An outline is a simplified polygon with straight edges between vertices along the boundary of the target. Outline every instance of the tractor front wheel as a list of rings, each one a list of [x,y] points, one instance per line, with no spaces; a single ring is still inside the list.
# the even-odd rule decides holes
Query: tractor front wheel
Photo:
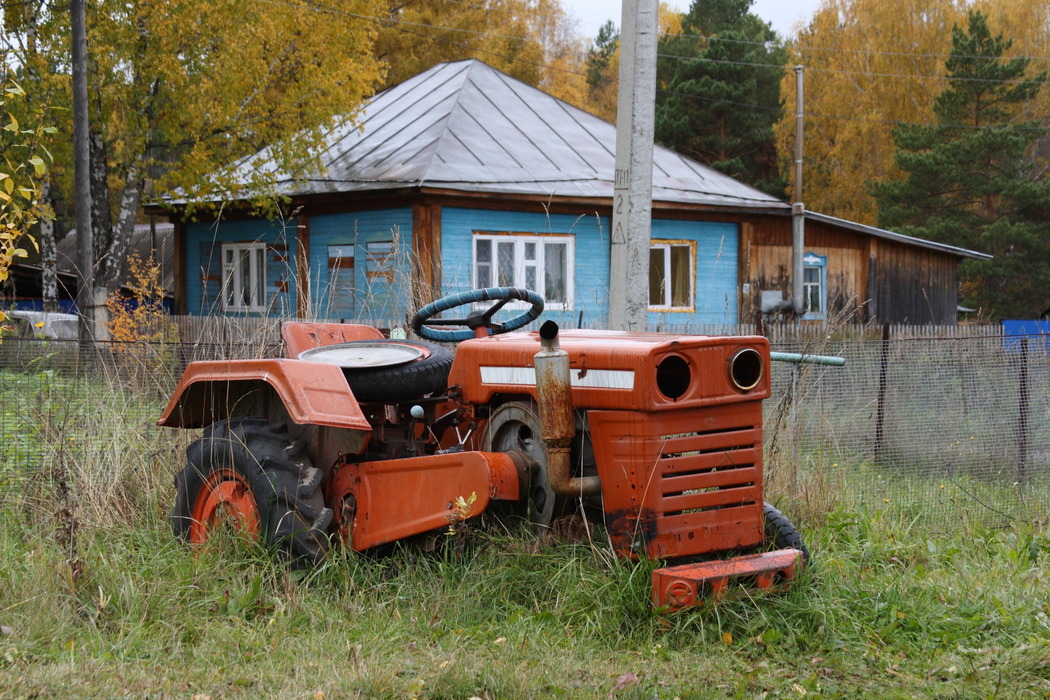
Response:
[[[196,547],[204,544],[217,529],[227,524],[262,541],[297,563],[315,565],[325,556],[329,543],[326,531],[332,520],[332,511],[324,506],[321,484],[324,474],[312,465],[304,450],[305,443],[288,436],[287,426],[270,424],[259,418],[238,418],[215,423],[205,428],[203,436],[187,448],[187,466],[176,476],[176,500],[170,516],[174,535]]]
[[[794,548],[802,552],[804,565],[808,565],[810,561],[810,555],[801,535],[795,527],[783,513],[769,503],[764,503],[764,525],[765,539],[770,548],[777,549]]]

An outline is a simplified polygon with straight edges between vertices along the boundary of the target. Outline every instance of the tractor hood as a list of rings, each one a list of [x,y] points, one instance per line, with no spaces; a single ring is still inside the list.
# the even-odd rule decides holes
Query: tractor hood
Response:
[[[769,394],[769,342],[762,336],[728,337],[687,336],[616,331],[568,330],[559,334],[560,348],[568,353],[574,406],[579,409],[622,409],[652,411],[767,398]],[[449,387],[458,386],[467,401],[484,404],[497,395],[535,395],[536,377],[534,357],[541,348],[541,340],[538,332],[517,332],[466,341],[459,344],[449,379]]]

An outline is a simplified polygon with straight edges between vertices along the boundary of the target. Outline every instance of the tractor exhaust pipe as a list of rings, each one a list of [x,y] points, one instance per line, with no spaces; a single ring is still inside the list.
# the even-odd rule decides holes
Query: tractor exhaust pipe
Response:
[[[555,494],[563,496],[590,496],[600,494],[600,481],[597,476],[571,477],[571,445],[576,433],[572,398],[568,353],[560,349],[558,339],[559,327],[554,321],[546,321],[539,330],[542,350],[534,356],[534,362],[541,434],[547,458],[548,483]]]

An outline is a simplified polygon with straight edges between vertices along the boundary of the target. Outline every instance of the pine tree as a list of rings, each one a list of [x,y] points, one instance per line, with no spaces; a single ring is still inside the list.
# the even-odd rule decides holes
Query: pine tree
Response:
[[[587,108],[595,114],[610,121],[614,121],[616,114],[617,80],[620,33],[615,24],[610,19],[599,28],[597,36],[588,51],[586,59],[588,102]]]
[[[682,24],[682,33],[663,37],[659,43],[656,139],[659,143],[777,196],[784,196],[785,182],[778,174],[773,126],[781,115],[779,85],[785,59],[785,51],[777,35],[768,24],[749,12],[752,0],[694,0]]]
[[[907,125],[895,130],[896,164],[905,175],[904,179],[871,185],[879,206],[879,225],[906,234],[993,254],[992,261],[967,260],[962,267],[961,291],[964,302],[993,317],[1032,317],[1050,304],[1050,181],[1040,178],[1030,158],[1033,144],[1047,132],[1035,123],[1018,121],[1022,106],[1035,98],[1047,74],[1026,78],[1029,58],[1002,59],[1012,42],[992,34],[985,15],[973,10],[968,17],[968,32],[954,26],[952,51],[946,62],[948,86],[936,99],[934,110],[937,121],[934,125]]]

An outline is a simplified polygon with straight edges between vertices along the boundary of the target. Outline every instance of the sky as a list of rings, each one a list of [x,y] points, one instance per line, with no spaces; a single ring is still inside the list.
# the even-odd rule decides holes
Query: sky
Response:
[[[754,0],[750,11],[771,23],[774,29],[784,37],[793,35],[793,26],[800,21],[809,21],[821,0]],[[563,0],[563,5],[574,13],[580,22],[581,33],[586,37],[593,38],[597,33],[600,26],[607,20],[612,19],[617,26],[621,25],[621,3],[616,0]],[[690,0],[668,0],[669,4],[684,12],[690,6]]]

